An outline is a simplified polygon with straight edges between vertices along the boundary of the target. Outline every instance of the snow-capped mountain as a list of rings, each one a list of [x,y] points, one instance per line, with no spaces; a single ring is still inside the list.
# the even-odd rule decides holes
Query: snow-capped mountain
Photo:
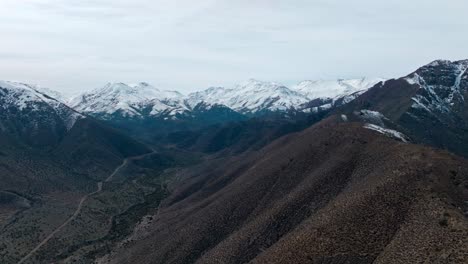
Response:
[[[445,60],[437,60],[419,69],[405,78],[408,83],[412,85],[416,85],[421,88],[416,95],[411,98],[413,102],[412,107],[426,111],[430,113],[450,113],[455,109],[460,107],[460,105],[465,103],[465,97],[468,91],[468,60],[452,62]]]
[[[40,88],[36,86],[12,82],[0,81],[0,139],[6,139],[21,144],[43,148],[50,148],[59,143],[70,130],[75,127],[78,119],[85,117],[49,95],[42,93]]]
[[[190,94],[187,100],[188,104],[192,106],[202,102],[224,105],[240,113],[247,114],[252,114],[264,111],[278,111],[299,110],[300,106],[310,101],[304,95],[290,89],[283,85],[272,82],[263,82],[252,79],[248,80],[248,81],[241,83],[233,88],[228,89],[220,87],[215,87],[202,91]]]
[[[308,80],[301,82],[296,85],[291,87],[291,89],[300,93],[306,96],[309,100],[313,100],[319,98],[328,99],[338,98],[366,90],[378,83],[386,80],[381,78],[362,78],[360,79],[350,79],[346,80],[342,79],[334,80],[313,80],[315,81]]]
[[[305,106],[304,104],[302,111],[305,112],[318,112],[349,103],[378,83],[386,81],[385,79],[379,78],[363,78],[359,79],[351,79],[323,80],[309,81],[311,80],[304,81],[292,87],[292,89],[304,95],[309,101]]]
[[[37,86],[39,85],[33,85],[34,89],[42,94],[54,99],[66,105],[69,99],[66,96],[59,92],[45,87]]]
[[[68,107],[68,106],[53,97],[60,95],[58,93],[46,88],[42,88],[38,86],[6,81],[0,81],[0,108],[4,114],[11,112],[20,113],[24,115],[34,113],[38,113],[42,111],[50,111],[56,114],[61,120],[67,129],[69,129],[73,126],[77,119],[83,117],[82,115]]]
[[[174,91],[166,91],[158,89],[146,83],[141,83],[134,85],[130,85],[122,83],[110,83],[103,87],[80,95],[70,100],[68,104],[78,111],[104,119],[121,118],[144,118],[149,117],[153,118],[176,119],[185,115],[189,115],[194,111],[201,111],[200,107],[224,106],[247,116],[260,115],[270,112],[306,112],[317,111],[330,108],[334,105],[341,105],[350,101],[382,79],[364,79],[325,81],[304,81],[290,88],[278,83],[260,81],[252,79],[241,83],[231,88],[215,87],[192,93],[186,96]]]
[[[327,109],[333,106],[348,103],[374,85],[385,80],[380,78],[371,79],[363,78],[359,79],[342,80],[344,79],[328,81],[321,80],[317,81],[304,81],[290,88],[280,84],[271,82],[264,82],[252,79],[238,85],[233,88],[213,87],[206,90],[193,93],[188,95],[187,101],[188,105],[194,105],[201,102],[207,102],[213,104],[220,104],[225,105],[238,112],[245,114],[253,114],[264,113],[265,111],[276,112],[285,112],[290,110],[304,112],[314,112]]]
[[[348,117],[357,111],[365,109],[380,113],[399,130],[417,141],[448,150],[468,157],[468,105],[467,101],[468,93],[468,60],[459,61],[437,60],[419,68],[414,72],[402,78],[394,79],[378,84],[349,104],[344,108],[349,110]]]
[[[183,96],[179,92],[173,91],[168,91],[160,90],[146,83],[143,82],[135,85],[130,85],[122,83],[110,83],[105,86],[83,94],[71,99],[68,104],[78,111],[95,116],[99,116],[107,119],[114,115],[118,115],[122,117],[141,117],[147,115],[154,116],[164,114],[172,116],[186,112],[189,109],[185,106]]]

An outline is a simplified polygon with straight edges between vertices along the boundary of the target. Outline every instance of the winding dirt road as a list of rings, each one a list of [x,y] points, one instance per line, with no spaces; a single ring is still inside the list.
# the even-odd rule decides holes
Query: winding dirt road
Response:
[[[152,152],[137,156],[126,158],[105,180],[97,183],[97,190],[84,196],[81,198],[77,208],[73,214],[73,215],[68,218],[63,224],[58,227],[52,232],[33,249],[18,262],[18,264],[24,263],[44,245],[51,239],[59,232],[79,215],[81,211],[84,204],[88,199],[90,197],[101,192],[103,187],[103,182],[110,182],[117,173],[123,168],[131,161],[140,159],[153,154],[157,151],[153,150]]]

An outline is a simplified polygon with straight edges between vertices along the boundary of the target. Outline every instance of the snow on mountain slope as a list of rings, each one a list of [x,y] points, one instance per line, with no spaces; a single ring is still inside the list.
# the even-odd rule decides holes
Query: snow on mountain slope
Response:
[[[360,91],[366,90],[370,88],[376,84],[385,80],[381,78],[370,79],[364,78],[359,79],[353,79],[345,80],[341,79],[335,80],[317,80],[313,81],[309,80],[301,82],[291,88],[291,89],[300,93],[306,96],[309,100],[313,100],[319,98],[329,98],[329,99],[346,96]]]
[[[197,104],[207,108],[218,105],[223,105],[241,114],[254,115],[269,112],[278,112],[299,111],[308,112],[328,109],[336,105],[341,105],[351,101],[374,84],[383,79],[364,79],[328,81],[305,81],[291,88],[272,82],[264,82],[252,79],[239,84],[232,88],[214,87],[185,96],[178,92],[161,90],[143,82],[136,84],[110,83],[101,88],[85,93],[68,100],[58,93],[44,88],[34,87],[38,92],[66,103],[77,111],[103,119],[122,118],[139,118],[152,117],[168,119],[176,119],[182,115],[190,114],[191,112],[200,110]]]
[[[77,119],[82,118],[83,116],[70,108],[66,105],[58,100],[52,97],[53,91],[37,86],[20,83],[4,81],[0,81],[0,107],[5,115],[10,111],[19,111],[25,115],[30,112],[37,112],[44,111],[45,116],[49,111],[53,111],[63,121],[68,130],[73,126]]]
[[[69,99],[66,96],[59,92],[51,89],[39,86],[34,86],[34,89],[39,92],[51,98],[55,99],[60,102],[66,105]]]
[[[408,141],[407,137],[402,133],[398,131],[391,129],[386,128],[373,124],[368,124],[370,123],[366,124],[365,123],[364,128],[365,128],[376,131],[387,136],[397,139],[403,142],[407,143]]]
[[[304,81],[290,88],[283,85],[271,82],[263,82],[252,79],[246,82],[240,84],[233,88],[229,89],[221,87],[213,87],[206,90],[193,93],[189,95],[187,101],[190,106],[202,102],[225,105],[241,113],[255,113],[263,111],[285,111],[290,110],[303,111],[318,111],[318,109],[327,109],[333,106],[337,100],[341,104],[348,103],[374,85],[379,82],[385,80],[380,78],[372,79],[363,78],[361,79],[322,81]],[[317,99],[321,99],[322,105],[314,105],[312,110],[308,103]]]
[[[190,94],[188,97],[187,101],[190,106],[193,106],[201,102],[205,102],[211,104],[217,104],[224,105],[240,113],[256,113],[260,111],[285,111],[293,109],[299,109],[301,105],[302,105],[310,101],[301,94],[286,87],[280,84],[272,82],[263,82],[252,79],[248,80],[248,81],[241,83],[235,87],[230,89],[219,87],[210,88],[206,90]]]
[[[110,83],[105,86],[83,94],[71,99],[69,105],[79,111],[84,113],[107,116],[115,114],[119,114],[125,117],[139,117],[145,114],[154,115],[165,113],[172,115],[188,110],[184,104],[182,94],[174,91],[163,91],[143,82],[135,85],[130,85],[122,83]]]
[[[468,91],[468,60],[452,62],[445,60],[437,60],[419,69],[405,78],[408,83],[412,85],[418,85],[422,90],[412,98],[413,102],[412,108],[427,110],[429,112],[438,112],[451,113],[454,105],[458,105],[465,102],[465,98],[464,94]]]
[[[198,104],[203,102],[204,103],[209,103],[219,104],[215,102],[221,101],[226,95],[225,96],[226,92],[227,89],[223,87],[211,87],[205,90],[199,91],[189,94],[186,100],[188,105],[192,107],[194,107]]]
[[[362,95],[359,99],[354,101],[342,108],[343,113],[347,114],[364,109],[379,112],[389,120],[382,120],[386,123],[391,123],[393,129],[403,132],[416,142],[422,143],[451,151],[463,156],[468,157],[468,79],[468,60],[457,61],[437,60],[419,68],[409,75],[399,78],[389,80],[375,86]]]

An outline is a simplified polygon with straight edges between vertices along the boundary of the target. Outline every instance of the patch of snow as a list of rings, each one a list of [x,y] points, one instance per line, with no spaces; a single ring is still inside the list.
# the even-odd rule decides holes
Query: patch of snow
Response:
[[[359,117],[365,121],[369,122],[376,125],[384,127],[384,120],[387,120],[387,118],[382,114],[380,112],[368,110],[367,109],[363,109],[356,113]]]
[[[411,75],[405,78],[405,79],[408,83],[412,85],[416,84],[421,85],[421,80],[424,80],[416,73],[415,73]]]
[[[422,103],[423,99],[424,101],[428,101],[425,98],[419,95],[416,96],[410,99],[413,101],[412,108],[421,109],[428,111],[426,112],[431,112],[431,110],[426,106],[427,102],[426,104]]]
[[[342,104],[347,104],[354,100],[361,95],[367,91],[368,90],[362,90],[357,92],[356,92],[352,94],[346,95],[342,96],[344,97],[338,98],[339,99],[343,99]],[[337,99],[333,100],[336,101]]]
[[[341,117],[342,121],[347,122],[348,122],[348,117],[344,114],[342,114]]]
[[[403,142],[407,143],[408,141],[406,136],[402,133],[398,131],[390,129],[384,128],[380,126],[373,124],[366,124],[365,123],[364,128],[372,130],[380,133],[387,136],[400,140]]]
[[[326,104],[320,106],[320,110],[327,110],[331,108],[332,108],[332,104],[330,103]]]

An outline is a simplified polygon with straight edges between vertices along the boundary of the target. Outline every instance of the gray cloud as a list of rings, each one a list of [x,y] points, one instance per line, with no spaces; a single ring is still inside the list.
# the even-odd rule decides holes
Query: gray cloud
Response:
[[[468,9],[468,2],[461,0],[404,1],[360,0],[353,1],[323,0],[314,1],[244,0],[233,1],[223,0],[93,0],[0,0],[0,79],[17,80],[36,83],[69,92],[91,89],[110,81],[122,81],[126,82],[147,81],[169,89],[189,91],[213,85],[230,85],[251,77],[288,83],[304,79],[370,76],[395,77],[408,73],[423,64],[438,58],[455,59],[468,58],[466,27],[468,22],[464,17]]]

